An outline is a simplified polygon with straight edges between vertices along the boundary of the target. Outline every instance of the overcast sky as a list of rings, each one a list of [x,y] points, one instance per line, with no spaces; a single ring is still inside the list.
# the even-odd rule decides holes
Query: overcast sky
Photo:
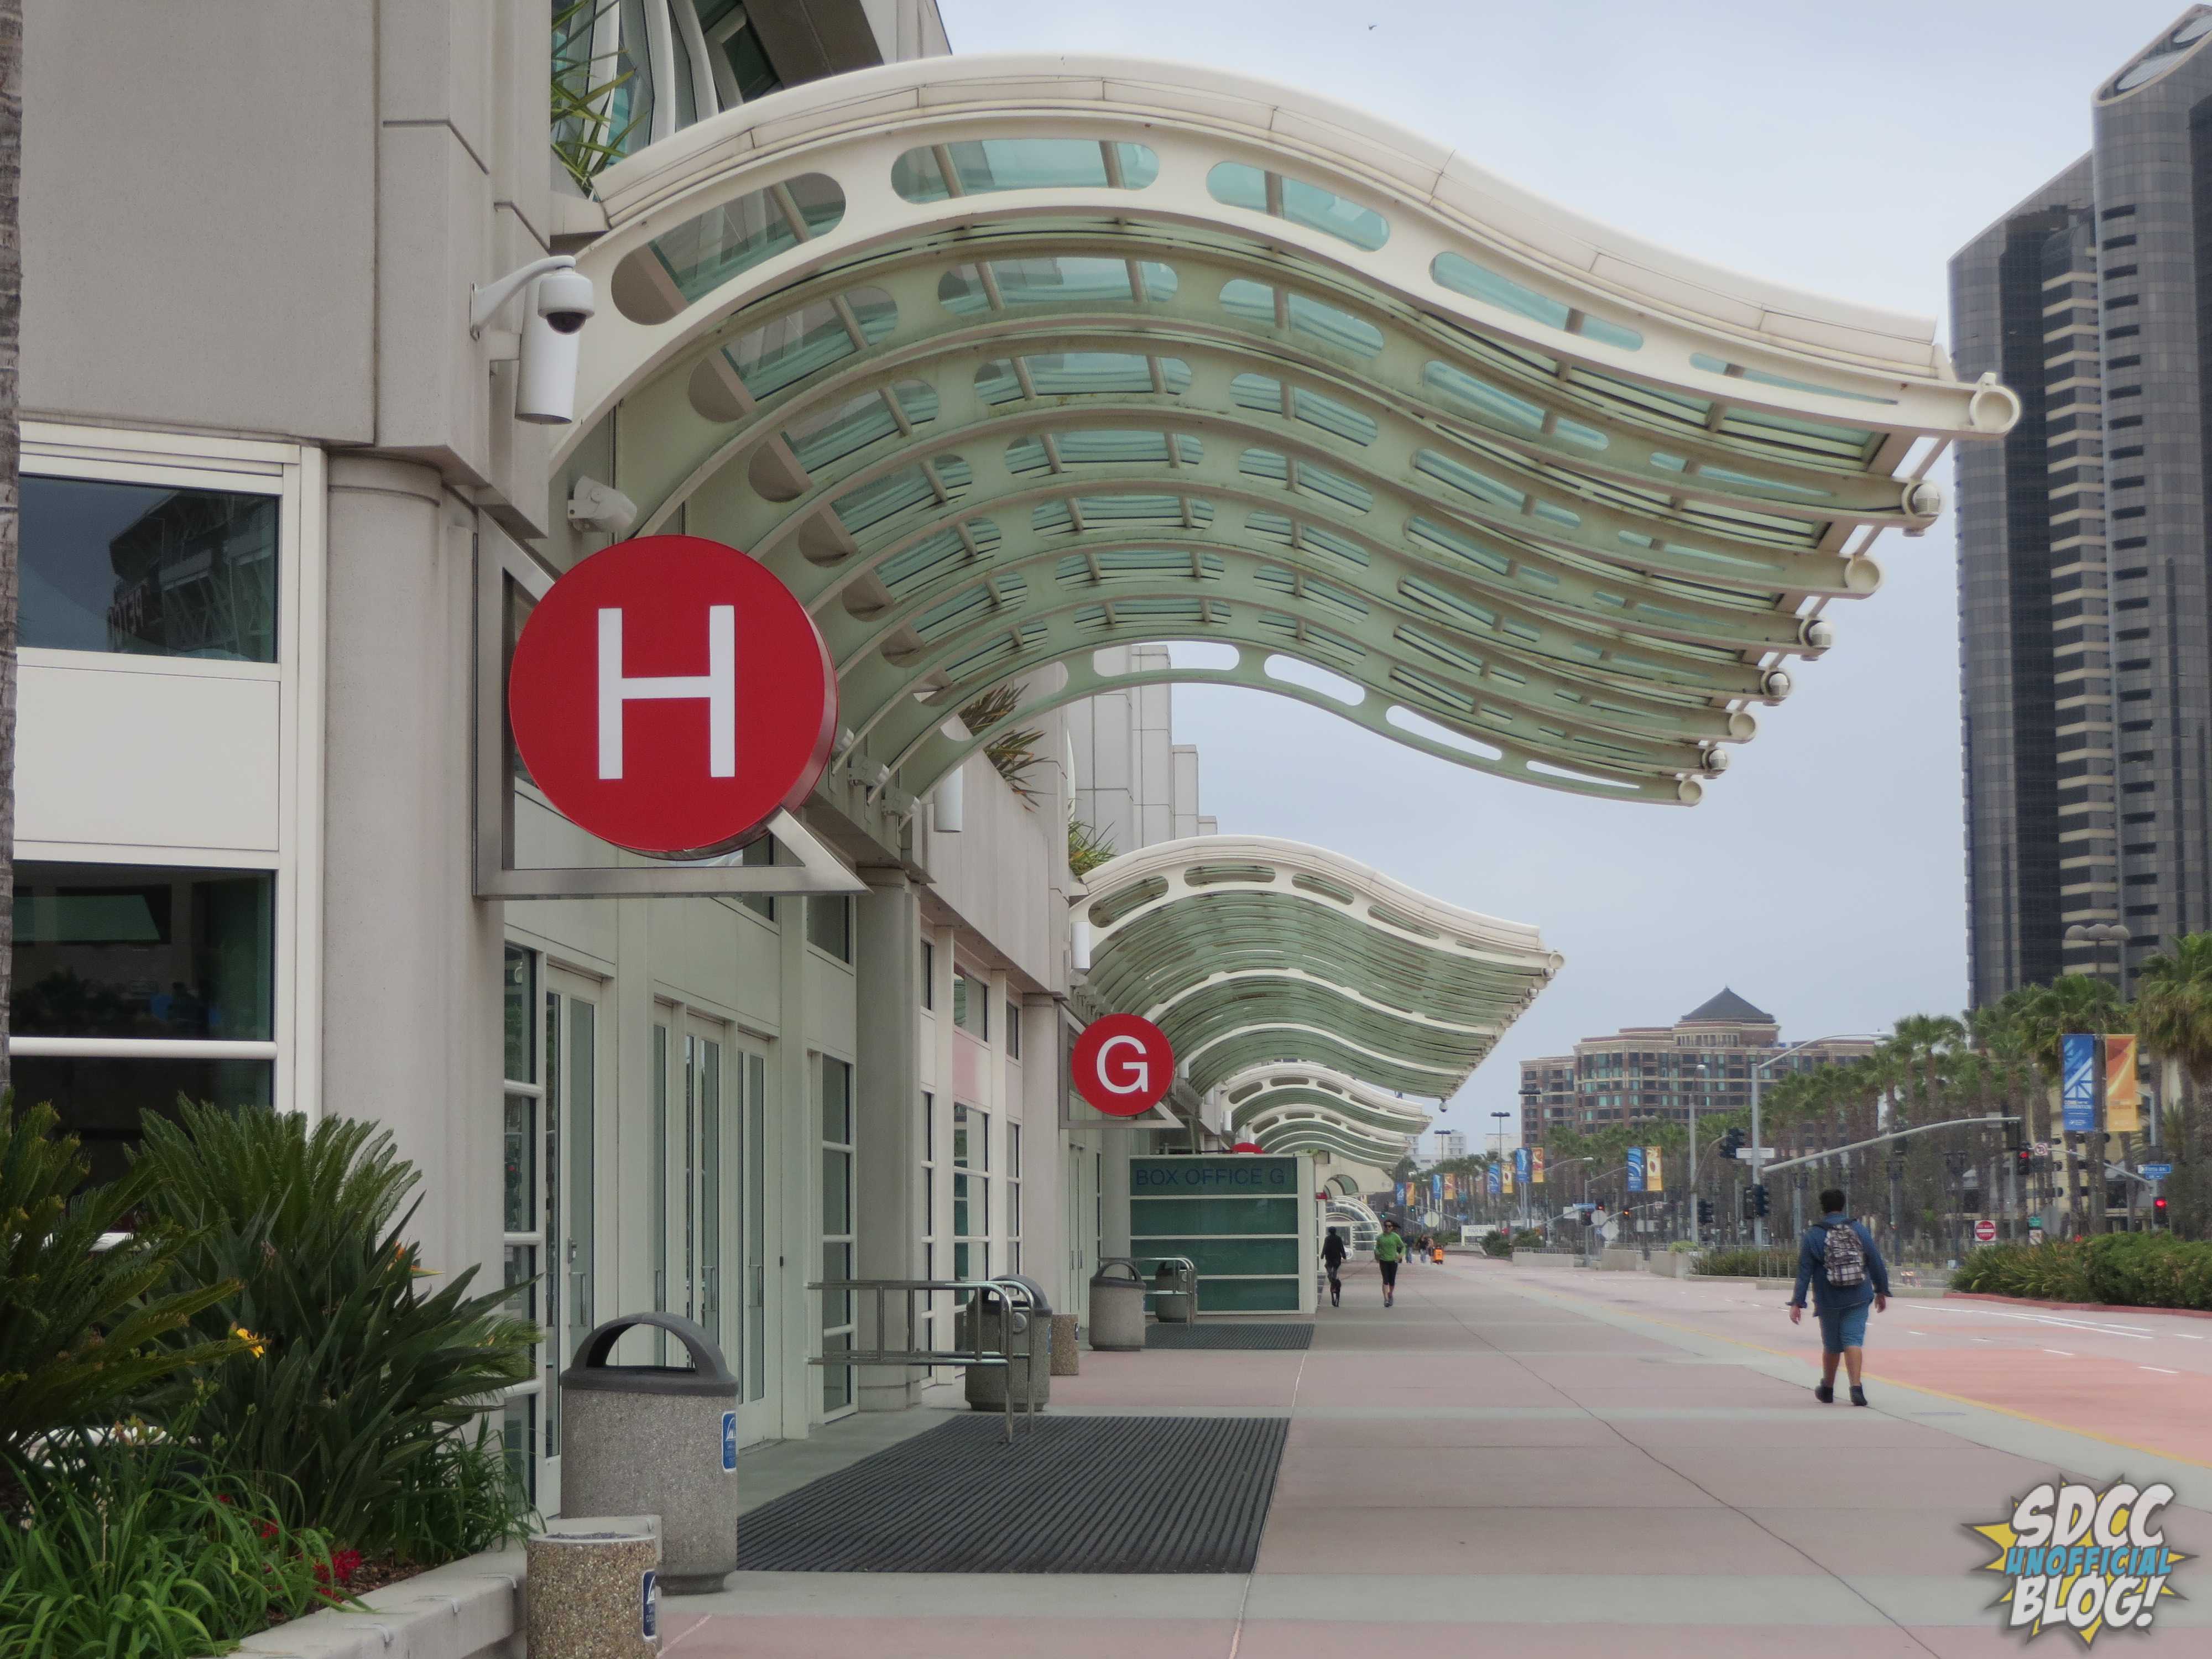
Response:
[[[2187,8],[2175,0],[2106,0],[2094,8],[2045,0],[1869,0],[1838,9],[1794,0],[1552,0],[1541,6],[1478,0],[1121,0],[1082,5],[1024,0],[939,0],[956,52],[1081,51],[1176,58],[1321,91],[1453,145],[1481,167],[1621,228],[1760,276],[1942,319],[1948,255],[2087,146],[2091,90]],[[1888,578],[1872,600],[1832,605],[1838,647],[1796,672],[1797,688],[1692,811],[1613,804],[1491,779],[1397,746],[1303,705],[1259,693],[1176,687],[1176,736],[1200,746],[1202,805],[1229,831],[1283,835],[1340,850],[1446,900],[1539,926],[1568,965],[1450,1107],[1440,1127],[1487,1132],[1492,1112],[1516,1108],[1519,1058],[1566,1051],[1577,1037],[1674,1020],[1726,984],[1780,1018],[1786,1039],[1885,1028],[1900,1013],[1959,1010],[1966,997],[1954,550],[1948,524],[1917,542],[1890,535],[1875,549]]]

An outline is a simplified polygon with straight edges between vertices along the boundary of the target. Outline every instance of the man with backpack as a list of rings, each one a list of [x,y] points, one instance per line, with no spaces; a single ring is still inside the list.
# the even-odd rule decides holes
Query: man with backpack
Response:
[[[1838,1360],[1847,1367],[1851,1404],[1859,1407],[1869,1405],[1863,1386],[1863,1344],[1869,1311],[1886,1310],[1890,1287],[1886,1265],[1867,1228],[1848,1217],[1846,1193],[1832,1188],[1819,1194],[1823,1218],[1802,1237],[1796,1279],[1790,1308],[1792,1324],[1801,1322],[1809,1285],[1822,1335],[1823,1375],[1814,1397],[1823,1403],[1832,1403]]]

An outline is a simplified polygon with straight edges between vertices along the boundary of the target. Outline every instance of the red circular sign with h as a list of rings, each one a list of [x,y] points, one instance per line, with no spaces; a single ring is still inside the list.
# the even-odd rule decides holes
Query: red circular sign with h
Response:
[[[1133,1118],[1150,1109],[1166,1096],[1173,1080],[1175,1059],[1170,1041],[1158,1025],[1138,1016],[1116,1013],[1091,1021],[1078,1039],[1071,1056],[1071,1081],[1083,1098],[1103,1114]]]
[[[619,847],[661,859],[714,855],[743,845],[778,811],[800,805],[826,768],[836,726],[836,676],[818,629],[799,600],[763,566],[732,548],[702,538],[667,535],[618,543],[587,557],[554,583],[530,615],[515,645],[508,685],[509,717],[517,748],[532,778],[560,813],[591,834]]]

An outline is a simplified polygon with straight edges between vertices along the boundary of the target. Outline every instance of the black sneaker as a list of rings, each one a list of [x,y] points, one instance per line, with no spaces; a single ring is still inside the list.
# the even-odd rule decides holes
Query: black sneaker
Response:
[[[1835,1395],[1832,1385],[1828,1383],[1817,1384],[1814,1392],[1815,1399],[1821,1403],[1826,1404],[1833,1403]]]
[[[1869,1404],[1863,1387],[1854,1385],[1850,1389],[1850,1403],[1855,1407],[1865,1407]]]

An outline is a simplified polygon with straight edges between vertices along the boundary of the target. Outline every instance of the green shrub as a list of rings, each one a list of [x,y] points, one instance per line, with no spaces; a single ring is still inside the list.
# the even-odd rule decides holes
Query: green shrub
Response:
[[[2130,1306],[2179,1308],[2212,1311],[2212,1243],[2184,1241],[2164,1233],[2105,1235],[2082,1241],[2057,1240],[2043,1244],[2012,1243],[1985,1246],[1969,1254],[1952,1277],[1953,1289],[2043,1300],[2091,1302]]]
[[[1525,1229],[1513,1233],[1512,1241],[1515,1249],[1542,1249],[1546,1242],[1544,1235],[1540,1230]]]
[[[410,1547],[407,1528],[453,1459],[453,1436],[495,1402],[501,1389],[529,1378],[537,1328],[504,1314],[505,1287],[471,1298],[473,1267],[427,1295],[416,1248],[406,1240],[417,1173],[395,1153],[389,1132],[357,1121],[329,1119],[310,1128],[297,1114],[223,1112],[185,1103],[175,1124],[149,1116],[134,1171],[150,1177],[149,1202],[191,1237],[177,1261],[178,1284],[234,1283],[239,1288],[196,1317],[203,1334],[238,1333],[246,1348],[210,1369],[197,1426],[205,1443],[228,1467],[268,1481],[288,1525],[309,1526],[370,1553]],[[509,1519],[524,1507],[511,1483],[503,1489]]]
[[[1693,1275],[1733,1277],[1794,1278],[1797,1267],[1798,1250],[1796,1245],[1707,1249],[1692,1263],[1690,1271]]]
[[[16,1112],[11,1092],[0,1094],[0,1468],[19,1457],[33,1437],[57,1429],[106,1423],[128,1413],[150,1385],[183,1370],[222,1358],[240,1346],[218,1324],[200,1340],[166,1340],[234,1287],[213,1280],[185,1281],[159,1295],[154,1292],[173,1273],[186,1239],[175,1224],[142,1225],[107,1249],[98,1248],[103,1233],[122,1233],[147,1194],[148,1176],[135,1170],[112,1183],[77,1194],[89,1170],[75,1136],[56,1134],[57,1114],[46,1104]]]
[[[395,1553],[404,1559],[436,1565],[507,1543],[524,1541],[532,1530],[533,1516],[501,1436],[489,1419],[479,1419],[473,1437],[449,1435],[438,1442],[428,1455],[409,1466],[398,1489],[385,1504],[387,1531],[396,1537]]]
[[[1702,1247],[1695,1242],[1688,1240],[1677,1240],[1668,1243],[1668,1249],[1669,1254],[1693,1254],[1699,1250]]]
[[[232,1650],[237,1639],[335,1600],[329,1541],[319,1533],[293,1529],[260,1484],[210,1470],[198,1451],[179,1442],[64,1431],[47,1440],[44,1461],[22,1468],[22,1509],[0,1523],[0,1659],[189,1659]]]
[[[1481,1239],[1481,1249],[1485,1256],[1495,1259],[1510,1259],[1514,1251],[1514,1242],[1510,1235],[1503,1231],[1493,1231],[1484,1235]]]

